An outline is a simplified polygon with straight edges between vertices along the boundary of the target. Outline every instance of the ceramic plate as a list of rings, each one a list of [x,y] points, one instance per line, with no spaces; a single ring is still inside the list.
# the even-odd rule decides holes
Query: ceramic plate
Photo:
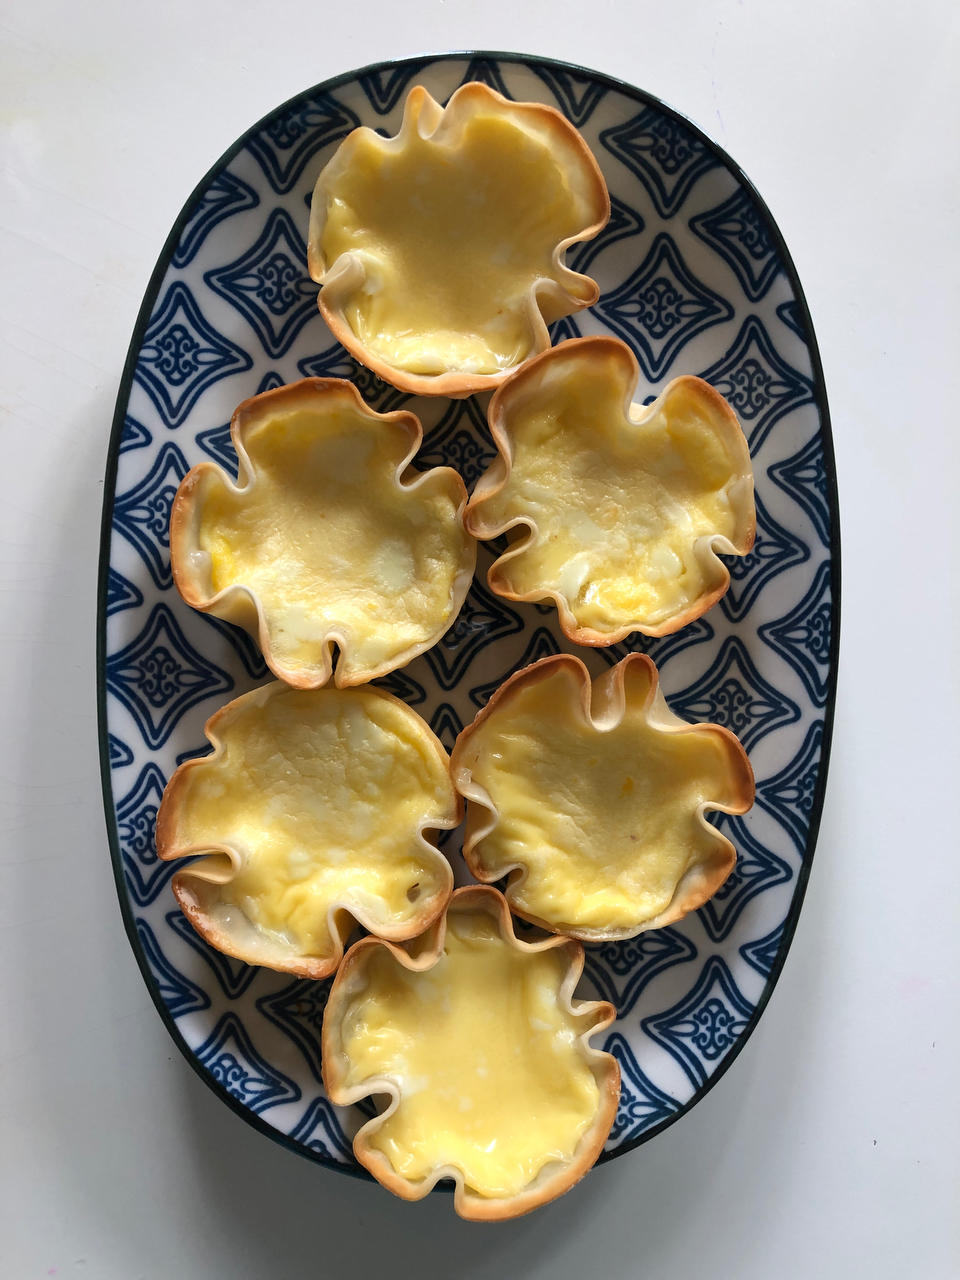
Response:
[[[550,653],[576,650],[596,673],[634,647],[653,655],[672,709],[692,720],[715,720],[739,734],[757,774],[757,804],[746,817],[718,819],[738,849],[737,869],[712,902],[680,924],[626,942],[588,947],[583,994],[613,1000],[619,1014],[605,1041],[622,1066],[623,1094],[604,1160],[643,1143],[690,1108],[728,1067],[757,1023],[790,945],[810,865],[825,782],[838,644],[838,531],[831,438],[816,343],[796,272],[770,214],[737,165],[695,127],[648,94],[599,74],[540,58],[466,53],[379,65],[340,77],[290,100],[246,133],[203,179],[174,225],[147,290],[124,372],[107,466],[99,618],[99,685],[103,774],[110,843],[126,927],[152,997],[182,1052],[211,1087],[249,1122],[313,1160],[358,1174],[349,1143],[361,1114],[332,1107],[321,1084],[320,1028],[328,986],[246,966],[208,948],[176,908],[169,884],[172,867],[156,860],[153,828],[163,787],[178,763],[207,750],[202,724],[220,705],[268,677],[258,650],[246,634],[184,606],[172,585],[168,541],[170,503],[187,468],[207,458],[235,470],[227,423],[236,404],[257,392],[309,375],[349,377],[377,410],[409,405],[425,422],[422,465],[452,464],[471,487],[493,453],[481,401],[414,400],[383,384],[349,358],[322,323],[305,266],[309,199],[318,173],[345,135],[360,123],[393,134],[409,87],[421,82],[442,102],[465,80],[483,80],[510,97],[555,105],[584,133],[612,192],[612,217],[598,238],[571,251],[570,265],[597,278],[602,294],[597,306],[555,326],[554,339],[609,332],[627,341],[639,360],[649,400],[678,373],[699,373],[731,400],[748,436],[756,473],[758,531],[753,553],[731,561],[732,584],[722,603],[674,636],[579,651],[560,635],[553,608],[505,603],[486,588],[487,551],[456,625],[434,649],[382,682],[424,716],[447,746],[510,672]],[[448,833],[444,848],[460,864],[457,833]]]

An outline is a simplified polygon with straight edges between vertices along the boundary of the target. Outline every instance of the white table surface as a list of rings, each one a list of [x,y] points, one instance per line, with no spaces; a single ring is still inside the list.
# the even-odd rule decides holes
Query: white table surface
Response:
[[[51,1276],[84,1278],[386,1276],[551,1277],[946,1277],[959,1275],[958,940],[958,481],[960,477],[960,159],[960,10],[945,0],[680,1],[524,0],[297,3],[7,0],[0,15],[0,426],[5,490],[0,505],[0,670],[3,686],[0,744],[0,1275],[17,1280]],[[299,1159],[248,1128],[204,1087],[175,1050],[150,1001],[123,932],[109,864],[97,764],[94,667],[96,568],[103,470],[114,399],[140,299],[168,229],[193,185],[232,140],[281,100],[327,77],[379,58],[465,47],[537,51],[610,72],[659,95],[711,133],[756,182],[784,233],[806,291],[823,358],[839,468],[843,551],[842,663],[831,773],[815,865],[791,954],[765,1016],[734,1067],[692,1113],[641,1149],[593,1172],[575,1192],[531,1217],[496,1228],[459,1223],[446,1196],[411,1205]]]

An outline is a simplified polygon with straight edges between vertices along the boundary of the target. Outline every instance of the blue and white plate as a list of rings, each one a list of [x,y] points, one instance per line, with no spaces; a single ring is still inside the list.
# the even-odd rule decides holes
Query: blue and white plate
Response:
[[[455,626],[433,650],[382,682],[424,715],[447,746],[510,672],[549,653],[575,650],[596,673],[637,647],[656,659],[671,707],[689,720],[715,720],[739,734],[757,773],[757,804],[747,816],[718,819],[738,850],[737,870],[711,902],[678,925],[588,950],[584,992],[612,1000],[619,1012],[606,1043],[622,1064],[623,1094],[604,1160],[643,1143],[690,1108],[728,1067],[754,1028],[782,966],[801,904],[821,810],[833,710],[838,638],[838,532],[832,446],[819,358],[797,274],[769,212],[737,166],[694,126],[649,95],[597,73],[535,57],[459,54],[377,65],[328,82],[289,101],[248,131],[200,182],[171,231],[147,291],[123,376],[107,467],[99,611],[99,664],[102,764],[110,843],[124,919],[149,990],[180,1049],[210,1086],[253,1125],[314,1160],[357,1174],[349,1140],[361,1116],[331,1106],[321,1084],[320,1029],[328,985],[246,966],[207,947],[177,909],[169,886],[172,868],[156,859],[153,828],[163,787],[178,763],[207,749],[202,724],[220,705],[268,677],[256,645],[242,633],[183,604],[172,585],[168,540],[170,501],[189,467],[205,458],[235,468],[227,423],[236,404],[259,391],[311,375],[348,377],[377,410],[409,405],[425,422],[422,464],[452,464],[471,487],[493,453],[480,401],[413,400],[379,381],[348,356],[325,328],[305,266],[309,199],[318,173],[345,135],[360,123],[393,134],[409,87],[421,82],[442,102],[465,80],[483,80],[510,97],[555,105],[583,132],[609,182],[613,216],[600,236],[570,253],[571,265],[600,281],[598,306],[556,325],[555,341],[579,334],[614,333],[634,349],[652,397],[676,374],[700,373],[730,399],[749,438],[756,474],[758,530],[753,553],[731,561],[732,585],[721,603],[676,636],[579,651],[559,633],[553,608],[503,602],[484,585],[490,554],[481,549],[478,577]],[[460,862],[455,832],[444,846]]]

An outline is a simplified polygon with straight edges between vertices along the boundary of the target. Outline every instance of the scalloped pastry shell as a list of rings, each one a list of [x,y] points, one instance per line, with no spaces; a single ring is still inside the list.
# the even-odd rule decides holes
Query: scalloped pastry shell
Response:
[[[613,1124],[619,1099],[620,1073],[615,1057],[590,1046],[589,1038],[609,1025],[616,1013],[609,1003],[575,1001],[572,995],[583,968],[583,948],[577,941],[553,936],[525,942],[516,937],[505,899],[496,889],[472,885],[455,891],[445,915],[427,936],[405,949],[367,937],[350,948],[332,987],[324,1015],[322,1045],[324,1085],[332,1101],[346,1106],[372,1094],[387,1094],[390,1105],[360,1128],[353,1143],[357,1159],[383,1186],[406,1200],[421,1200],[442,1177],[455,1181],[455,1210],[465,1219],[493,1221],[520,1216],[556,1198],[576,1183],[594,1163]],[[483,1194],[467,1182],[462,1165],[440,1156],[423,1177],[409,1178],[398,1172],[388,1150],[400,1164],[409,1153],[402,1144],[405,1134],[428,1134],[471,1155],[480,1149],[476,1132],[491,1133],[499,1143],[495,1122],[480,1116],[476,1101],[496,1107],[498,1118],[522,1144],[539,1124],[553,1132],[549,1100],[565,1088],[564,1100],[584,1094],[590,1101],[574,1125],[569,1112],[558,1123],[567,1130],[570,1152],[556,1159],[556,1149],[541,1148],[534,1159],[543,1161],[527,1183],[511,1195]],[[437,1061],[430,1047],[431,1018],[436,1014],[443,1046],[454,1060],[447,1074],[420,1077],[419,1068]],[[531,1078],[526,1051],[550,1077],[550,1091],[533,1084],[535,1099],[515,1118],[505,1091],[513,1081],[519,1107],[528,1098]],[[521,1042],[517,1057],[495,1042],[499,1017]],[[415,1096],[419,1111],[406,1130],[393,1118]],[[510,977],[503,990],[489,979],[499,963]],[[431,1122],[423,1116],[436,1105],[440,1120]],[[414,1020],[407,1034],[402,1021],[408,1014]],[[557,1076],[568,1063],[563,1085]],[[508,953],[525,959],[514,965]],[[459,1130],[456,1140],[442,1135]],[[518,1017],[530,1025],[517,1029]]]
[[[607,646],[637,631],[654,637],[672,633],[700,616],[726,593],[731,575],[716,553],[746,555],[756,536],[753,477],[748,445],[734,412],[720,394],[702,379],[686,376],[671,381],[651,406],[630,403],[639,383],[639,367],[630,349],[616,338],[590,337],[566,341],[530,362],[501,386],[489,405],[489,424],[499,453],[477,484],[465,514],[467,529],[481,540],[524,529],[490,568],[487,579],[493,592],[513,601],[553,600],[563,632],[577,644]]]
[[[592,682],[582,660],[565,654],[545,658],[509,677],[457,739],[450,759],[455,785],[469,803],[463,853],[472,875],[488,883],[509,875],[505,893],[513,912],[547,929],[589,941],[625,939],[673,923],[702,905],[721,887],[736,863],[735,847],[704,817],[706,809],[741,815],[753,805],[754,775],[741,744],[731,732],[717,724],[689,724],[672,713],[664,700],[655,664],[645,655],[633,653]]]
[[[424,835],[425,829],[450,829],[459,823],[463,809],[450,781],[448,753],[423,720],[403,702],[379,688],[299,690],[276,681],[242,695],[216,712],[204,727],[214,753],[181,764],[166,787],[157,818],[157,853],[165,861],[204,855],[177,872],[171,884],[178,903],[197,932],[220,951],[244,961],[313,979],[325,978],[337,968],[354,921],[377,934],[396,940],[414,938],[438,918],[449,900],[454,882],[449,862]]]
[[[399,389],[417,394],[461,397],[496,386],[523,361],[550,346],[547,325],[597,301],[597,283],[563,265],[569,245],[594,237],[609,219],[610,201],[601,171],[583,138],[556,109],[535,103],[514,103],[481,83],[468,83],[457,90],[443,109],[421,85],[407,95],[400,133],[385,139],[365,126],[352,132],[320,174],[313,195],[308,242],[309,270],[320,286],[319,308],[334,335],[358,360]]]
[[[342,380],[311,378],[257,395],[241,404],[233,415],[230,434],[240,460],[237,485],[213,462],[196,465],[181,482],[171,512],[171,559],[175,584],[188,605],[241,626],[256,637],[272,673],[296,688],[317,688],[331,677],[333,644],[340,646],[335,679],[338,688],[363,683],[396,669],[435,644],[454,622],[468,590],[475,568],[476,544],[462,524],[467,490],[453,469],[439,466],[419,474],[409,466],[422,441],[422,425],[413,414],[401,411],[380,415],[365,405],[354,385]]]

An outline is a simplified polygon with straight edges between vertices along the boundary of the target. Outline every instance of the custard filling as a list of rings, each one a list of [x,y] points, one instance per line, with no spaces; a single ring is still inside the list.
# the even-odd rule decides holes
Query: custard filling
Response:
[[[463,495],[449,471],[428,472],[413,489],[397,483],[397,471],[410,444],[408,433],[373,418],[339,395],[323,407],[276,408],[248,431],[243,441],[253,469],[253,481],[238,489],[212,468],[204,478],[196,527],[195,567],[208,570],[210,594],[238,586],[247,587],[260,602],[276,666],[286,674],[326,666],[332,629],[341,647],[339,675],[347,678],[390,666],[437,637],[452,620],[457,604],[455,587],[473,553],[458,512]]]
[[[729,739],[713,731],[670,732],[653,725],[643,704],[651,680],[645,667],[631,666],[626,677],[626,697],[622,717],[611,727],[599,728],[583,711],[580,680],[566,665],[545,678],[516,686],[472,731],[468,752],[472,782],[485,790],[496,813],[493,829],[479,840],[473,852],[483,879],[494,880],[518,867],[523,874],[509,885],[506,896],[517,909],[558,929],[628,930],[656,917],[669,906],[685,873],[726,845],[722,835],[700,820],[701,805],[736,805],[739,795],[731,768]]]
[[[175,844],[182,848],[229,847],[239,863],[229,880],[219,887],[218,923],[230,933],[230,914],[239,910],[248,921],[304,955],[328,956],[337,950],[331,931],[331,912],[342,909],[394,934],[423,911],[430,898],[439,905],[449,890],[449,867],[442,855],[425,844],[419,832],[427,825],[449,825],[457,810],[445,758],[414,712],[371,689],[300,691],[274,686],[274,696],[252,702],[223,727],[220,752],[188,772],[180,800]],[[223,854],[214,854],[212,864],[223,863]]]
[[[530,390],[504,406],[504,427],[513,452],[510,475],[501,490],[476,498],[467,522],[482,537],[517,521],[535,530],[527,545],[495,566],[492,577],[506,593],[520,598],[563,597],[579,627],[607,635],[629,627],[656,628],[726,584],[725,568],[704,542],[717,537],[733,542],[743,537],[742,475],[750,469],[745,443],[716,427],[714,406],[706,405],[694,379],[675,382],[650,409],[625,409],[626,388],[609,363],[556,350],[556,358],[529,382]]]
[[[344,144],[342,158],[326,192],[326,215],[319,247],[328,268],[345,254],[355,255],[363,266],[363,284],[343,298],[343,315],[359,341],[389,365],[416,374],[434,375],[453,369],[488,375],[519,364],[536,349],[534,286],[543,281],[572,285],[587,297],[592,286],[555,265],[556,246],[581,231],[592,216],[571,186],[571,177],[584,181],[549,139],[498,108],[496,114],[470,113],[425,139],[408,116],[398,139],[385,140],[370,130],[357,130]]]
[[[565,1010],[558,996],[570,963],[564,948],[525,953],[503,939],[496,921],[484,911],[449,911],[443,952],[435,965],[424,972],[409,972],[384,948],[370,948],[365,957],[365,985],[347,1006],[342,1027],[342,1048],[349,1067],[345,1083],[351,1087],[384,1076],[395,1083],[401,1095],[398,1107],[370,1134],[369,1143],[404,1179],[419,1183],[440,1168],[459,1169],[470,1192],[491,1199],[522,1193],[548,1164],[569,1161],[598,1110],[599,1087],[581,1040],[591,1016]]]

